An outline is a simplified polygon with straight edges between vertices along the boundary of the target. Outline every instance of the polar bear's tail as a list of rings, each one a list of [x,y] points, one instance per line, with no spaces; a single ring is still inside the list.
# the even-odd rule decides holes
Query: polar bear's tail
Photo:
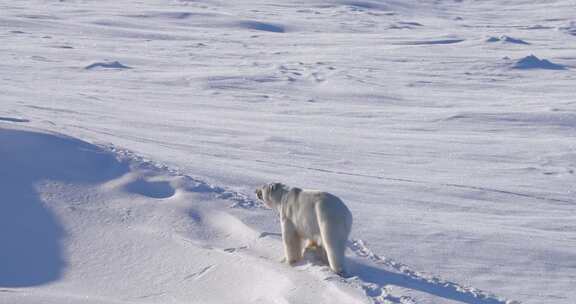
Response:
[[[322,202],[316,205],[316,213],[323,245],[331,268],[334,272],[340,275],[344,274],[346,269],[344,264],[346,244],[351,230],[352,220],[351,214],[347,207],[340,201]]]

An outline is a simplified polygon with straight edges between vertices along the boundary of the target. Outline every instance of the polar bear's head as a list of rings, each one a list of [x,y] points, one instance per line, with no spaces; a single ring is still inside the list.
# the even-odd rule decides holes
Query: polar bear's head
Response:
[[[282,202],[282,197],[287,190],[288,186],[278,182],[266,184],[256,190],[255,192],[258,198],[263,201],[266,206],[272,209],[277,209],[277,206]]]

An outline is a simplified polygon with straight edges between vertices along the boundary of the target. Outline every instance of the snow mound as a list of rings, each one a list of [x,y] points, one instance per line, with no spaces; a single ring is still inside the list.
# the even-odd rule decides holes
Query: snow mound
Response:
[[[237,24],[242,28],[252,30],[268,32],[277,33],[284,33],[286,30],[284,26],[276,24],[262,22],[256,21],[249,20],[245,21],[241,21]]]
[[[400,21],[390,25],[390,29],[413,29],[423,27],[424,25],[420,23],[416,22],[402,21]]]
[[[381,1],[356,1],[347,0],[343,1],[339,1],[340,4],[343,5],[358,9],[379,10],[385,10],[389,9],[388,5],[385,4]]]
[[[78,140],[59,135],[11,129],[0,129],[0,166],[2,170],[0,177],[0,191],[2,195],[0,207],[0,268],[0,287],[16,287],[40,285],[59,279],[62,275],[67,263],[62,242],[66,234],[64,229],[54,213],[43,202],[42,193],[37,190],[38,185],[47,181],[78,184],[102,182],[119,176],[128,170],[126,166],[96,147]]]
[[[460,43],[465,41],[465,39],[455,38],[448,38],[446,39],[428,40],[416,41],[412,41],[397,43],[399,45],[413,45],[417,46],[424,45],[440,45],[455,44]]]
[[[486,39],[486,42],[492,43],[499,42],[503,43],[520,44],[527,45],[531,44],[523,40],[504,35],[502,35],[497,37],[496,36],[492,36]]]
[[[230,208],[229,200],[221,198],[221,189],[172,172],[156,168],[125,155],[115,154],[106,149],[67,136],[28,129],[0,128],[0,192],[2,196],[0,207],[0,299],[2,303],[132,303],[141,301],[211,303],[269,303],[275,301],[301,303],[322,303],[329,299],[331,303],[367,303],[368,299],[361,289],[345,283],[323,280],[335,276],[325,267],[305,263],[292,269],[279,261],[282,252],[279,237],[262,237],[262,233],[244,222],[235,213],[245,209]],[[266,236],[278,236],[276,232],[266,232]]]
[[[306,251],[303,261],[291,268],[279,262],[283,252],[280,233],[254,224],[271,215],[267,210],[259,209],[230,208],[230,201],[238,203],[235,197],[221,187],[213,186],[142,160],[119,149],[102,148],[67,136],[28,129],[0,129],[0,164],[8,173],[0,175],[3,197],[7,203],[0,204],[0,242],[3,246],[0,256],[0,290],[3,300],[16,304],[33,302],[54,303],[131,303],[136,301],[214,303],[352,303],[409,303],[424,294],[444,300],[476,304],[501,304],[505,302],[487,293],[413,271],[405,265],[377,256],[361,239],[352,242],[347,246],[353,254],[350,258],[350,278],[345,279],[332,274],[313,250]]]
[[[511,68],[518,69],[539,69],[560,70],[564,70],[567,68],[562,65],[554,63],[546,59],[541,59],[533,55],[532,55],[519,59]]]
[[[86,70],[99,69],[131,69],[131,67],[125,65],[117,61],[112,61],[114,62],[97,62],[89,65],[85,67]]]

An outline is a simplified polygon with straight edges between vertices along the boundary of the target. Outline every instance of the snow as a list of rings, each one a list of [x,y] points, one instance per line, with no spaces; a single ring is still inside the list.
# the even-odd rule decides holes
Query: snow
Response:
[[[0,258],[0,303],[514,303],[571,303],[576,296],[573,285],[576,280],[575,154],[576,100],[574,96],[574,9],[572,1],[348,1],[326,0],[298,1],[260,0],[218,1],[153,0],[149,1],[61,1],[29,0],[0,3]],[[272,181],[333,192],[348,204],[355,218],[348,254],[353,277],[339,279],[309,253],[306,260],[292,268],[280,262],[282,251],[277,216],[257,203],[253,191],[260,184]]]
[[[108,303],[159,302],[270,303],[303,302],[318,303],[328,300],[335,303],[365,302],[359,289],[342,282],[327,282],[319,278],[335,278],[327,269],[290,271],[286,265],[279,263],[281,250],[279,239],[272,234],[264,237],[233,215],[225,201],[219,200],[207,186],[186,176],[176,175],[126,157],[122,159],[103,148],[57,134],[45,133],[34,130],[9,128],[0,130],[0,139],[3,144],[0,152],[6,172],[0,181],[9,187],[3,188],[2,221],[2,251],[0,285],[15,289],[2,289],[4,301],[12,303],[63,303]]]

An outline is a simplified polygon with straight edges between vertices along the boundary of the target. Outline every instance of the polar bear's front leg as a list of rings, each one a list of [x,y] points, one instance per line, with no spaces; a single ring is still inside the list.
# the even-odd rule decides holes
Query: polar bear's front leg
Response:
[[[286,261],[288,264],[292,264],[298,261],[302,258],[302,241],[297,233],[295,228],[292,222],[287,219],[282,219],[282,233],[285,252]]]

